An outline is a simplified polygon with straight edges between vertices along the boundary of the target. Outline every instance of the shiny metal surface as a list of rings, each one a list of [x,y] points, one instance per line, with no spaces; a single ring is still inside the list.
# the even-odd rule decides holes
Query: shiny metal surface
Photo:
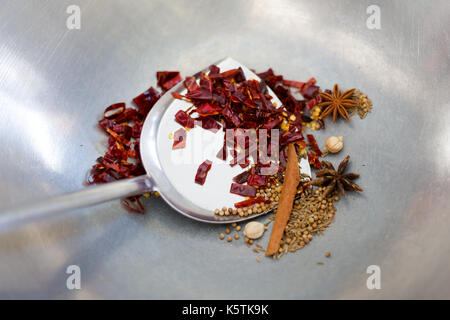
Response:
[[[449,1],[377,1],[381,15],[381,30],[366,27],[368,1],[132,1],[78,1],[81,12],[81,30],[68,30],[66,25],[68,1],[11,1],[3,1],[0,13],[0,135],[2,143],[0,177],[0,209],[79,189],[88,170],[97,156],[103,152],[106,138],[95,126],[105,106],[118,101],[128,101],[154,83],[154,74],[159,69],[180,69],[185,76],[224,56],[231,56],[258,71],[270,66],[288,78],[305,80],[314,75],[322,87],[330,87],[336,82],[347,88],[358,87],[374,101],[374,111],[364,120],[355,119],[349,124],[339,122],[316,135],[320,143],[329,135],[344,135],[344,151],[329,159],[334,162],[340,161],[347,153],[351,154],[351,170],[362,174],[359,183],[366,191],[361,195],[350,195],[338,203],[337,220],[326,232],[301,251],[276,261],[264,259],[258,264],[252,251],[241,242],[224,243],[217,238],[223,227],[198,223],[177,214],[160,199],[152,198],[145,201],[150,213],[144,216],[127,214],[117,201],[78,211],[65,220],[27,228],[0,238],[0,298],[450,298],[450,224],[450,158],[449,53]],[[66,267],[77,264],[81,270],[81,290],[67,290]],[[368,265],[379,265],[381,270],[381,290],[367,290]],[[331,259],[322,258],[325,251],[332,251]],[[322,267],[315,264],[320,260],[326,261]]]

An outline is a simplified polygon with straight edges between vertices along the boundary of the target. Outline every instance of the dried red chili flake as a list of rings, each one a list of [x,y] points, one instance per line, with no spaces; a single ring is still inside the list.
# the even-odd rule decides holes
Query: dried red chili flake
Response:
[[[145,209],[143,205],[138,196],[133,196],[135,197],[130,197],[122,201],[123,205],[129,210],[135,212],[143,214],[145,213]]]
[[[234,204],[235,207],[238,208],[243,208],[251,206],[258,203],[270,203],[270,201],[265,199],[261,197],[257,197],[259,198],[253,198],[241,201]]]
[[[238,183],[238,184],[242,184],[247,182],[248,178],[250,175],[250,169],[239,174],[232,179],[232,181]]]
[[[197,184],[204,185],[207,175],[208,171],[211,169],[212,163],[211,161],[207,160],[200,165],[198,169],[195,177],[195,181]]]
[[[211,91],[202,87],[198,87],[198,88],[192,91],[188,91],[187,95],[186,93],[186,98],[191,99],[189,100],[204,101],[211,101],[213,97],[213,95]]]
[[[230,193],[247,197],[255,197],[256,195],[257,190],[255,187],[241,184],[235,183],[233,183],[231,184]]]
[[[270,120],[262,126],[263,129],[270,130],[275,128],[279,128],[280,125],[282,121],[280,118],[277,118]]]
[[[300,92],[305,99],[311,99],[317,95],[319,93],[320,87],[319,87],[315,85],[316,81],[316,79],[314,78],[310,78],[300,90]]]
[[[179,110],[175,115],[175,121],[185,128],[190,128],[188,129],[194,128],[195,124],[194,119],[186,112],[182,110]]]
[[[316,105],[320,102],[321,102],[321,96],[319,95],[317,95],[309,101],[306,105],[306,107],[309,111],[310,110]]]
[[[186,130],[183,128],[181,128],[174,132],[174,140],[172,148],[173,150],[177,149],[181,149],[185,147],[186,145]]]
[[[126,138],[118,134],[110,129],[106,129],[107,132],[118,142],[122,144],[127,145],[131,142],[130,141],[126,139]]]
[[[224,144],[223,146],[218,152],[216,156],[218,159],[222,160],[226,160],[227,158],[227,149],[225,141],[224,140]]]
[[[207,103],[205,103],[196,109],[195,110],[200,116],[204,117],[214,115],[216,115],[220,113],[222,109],[220,106],[213,104]]]
[[[126,104],[122,102],[123,103],[117,103],[112,105],[105,109],[104,114],[104,118],[107,119],[112,119],[116,117],[120,114],[124,112],[126,108]]]
[[[133,101],[136,105],[138,108],[140,116],[141,115],[145,117],[156,102],[160,97],[160,93],[157,90],[152,87],[149,88],[149,89],[133,99]]]
[[[308,160],[310,164],[314,166],[314,168],[319,169],[323,168],[322,167],[321,163],[317,156],[314,152],[310,152],[308,155]]]
[[[126,123],[139,119],[137,110],[133,108],[126,108],[119,116],[114,119],[115,123],[119,124]]]
[[[297,142],[304,139],[302,132],[300,131],[294,132],[289,131],[282,133],[280,140],[280,147],[283,147],[291,143],[296,142]]]
[[[251,174],[248,178],[247,183],[248,185],[256,187],[263,187],[267,185],[268,181],[268,176],[255,174]]]
[[[105,109],[102,119],[98,122],[100,127],[104,129],[109,135],[107,150],[103,157],[99,157],[96,164],[92,168],[86,182],[88,184],[106,183],[122,179],[129,178],[145,174],[145,170],[141,162],[139,150],[139,139],[144,121],[148,113],[159,98],[161,94],[151,86],[149,89],[133,99],[137,108],[126,108],[125,103],[117,103],[110,106]],[[146,212],[138,196],[126,198],[123,203],[128,210],[142,213]],[[168,83],[175,82],[172,77]]]
[[[299,90],[302,89],[305,84],[305,82],[296,81],[288,80],[283,80],[282,82],[284,86],[293,87],[299,89]]]
[[[196,78],[192,76],[187,76],[189,77],[186,77],[183,84],[184,84],[185,88],[189,91],[193,91],[199,88],[199,87],[196,81]]]
[[[307,138],[309,142],[309,143],[313,150],[318,156],[322,156],[322,153],[313,135],[311,134],[307,134]]]
[[[162,88],[164,92],[169,90],[178,83],[182,81],[182,77],[178,71],[159,71],[161,72],[157,72],[157,85],[161,88]]]
[[[200,120],[197,120],[201,122],[201,127],[204,129],[209,130],[215,133],[221,128],[221,126],[217,121],[212,118],[208,117],[204,118],[200,118]]]

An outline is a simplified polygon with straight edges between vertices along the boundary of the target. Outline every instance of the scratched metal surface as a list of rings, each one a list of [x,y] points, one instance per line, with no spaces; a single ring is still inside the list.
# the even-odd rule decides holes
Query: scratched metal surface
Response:
[[[150,214],[144,216],[127,214],[117,201],[74,212],[68,219],[35,225],[0,237],[0,298],[450,298],[450,199],[450,139],[449,52],[450,9],[448,1],[376,1],[381,10],[381,31],[366,28],[366,9],[371,1],[144,1],[76,1],[81,8],[81,30],[66,29],[66,9],[73,1],[2,1],[0,13],[0,135],[1,139],[0,208],[5,209],[17,204],[79,189],[87,170],[104,149],[106,138],[95,126],[105,106],[118,101],[128,101],[154,83],[156,70],[178,69],[187,75],[225,56],[230,56],[259,71],[270,66],[288,78],[305,80],[314,75],[322,87],[331,87],[336,81],[346,88],[358,87],[368,94],[375,104],[374,112],[362,121],[355,117],[350,124],[339,122],[317,136],[321,144],[327,135],[344,135],[345,150],[330,160],[338,162],[348,153],[352,156],[351,170],[361,173],[359,183],[366,191],[361,195],[350,195],[338,203],[337,220],[326,232],[301,251],[277,261],[264,259],[260,264],[255,261],[255,254],[241,242],[225,243],[217,238],[223,227],[197,223],[177,214],[158,198],[145,201]],[[66,267],[73,264],[81,267],[81,290],[66,289]],[[381,267],[381,290],[368,290],[366,269],[370,264]],[[333,252],[330,260],[323,257],[326,251]]]

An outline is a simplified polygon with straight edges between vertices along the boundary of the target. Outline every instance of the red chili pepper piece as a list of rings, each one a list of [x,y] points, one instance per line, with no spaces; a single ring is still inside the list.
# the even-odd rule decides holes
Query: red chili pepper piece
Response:
[[[310,78],[300,90],[300,92],[305,99],[311,99],[318,94],[320,88],[317,86],[315,86],[316,80],[315,78]]]
[[[248,178],[250,175],[250,169],[239,174],[232,179],[232,181],[238,183],[238,184],[242,184],[247,182]]]
[[[241,201],[234,204],[235,207],[238,208],[243,208],[251,206],[258,203],[270,203],[270,201],[265,199],[261,197],[257,197],[259,198],[253,198]]]
[[[320,102],[321,102],[321,96],[319,95],[317,95],[307,103],[306,106],[307,109],[310,110],[316,105]],[[311,120],[312,119],[308,120],[311,121]]]
[[[252,187],[253,186],[244,185],[236,183],[232,183],[231,185],[230,192],[231,193],[247,197],[255,197],[257,192],[256,188]]]
[[[152,87],[149,88],[149,89],[133,99],[133,101],[136,105],[138,107],[139,113],[140,114],[145,117],[159,98],[160,98],[160,94],[157,90]]]
[[[207,175],[208,171],[211,169],[212,163],[211,161],[207,160],[200,165],[198,169],[195,177],[195,181],[197,184],[204,185]]]
[[[139,119],[137,110],[133,108],[126,108],[119,116],[114,119],[115,123],[120,124],[127,122],[130,122]]]
[[[314,166],[314,168],[319,169],[323,168],[322,167],[322,165],[316,154],[314,152],[310,152],[308,155],[308,160],[310,164]]]
[[[182,110],[179,110],[175,115],[175,121],[184,127],[189,129],[193,128],[195,124],[194,119],[189,116],[188,113]]]
[[[181,128],[174,132],[174,140],[172,150],[179,149],[185,148],[186,144],[186,130],[183,128]]]
[[[216,156],[218,159],[223,160],[225,161],[227,158],[227,150],[225,142],[223,146],[220,150],[219,150]]]
[[[205,103],[203,104],[195,110],[199,115],[203,117],[208,116],[215,115],[219,114],[222,109],[220,106],[213,104],[207,103]]]
[[[204,129],[209,130],[215,133],[221,128],[221,125],[215,120],[212,118],[208,117],[206,118],[202,118],[198,120],[201,121],[201,127]]]
[[[196,81],[195,77],[189,76],[191,77],[186,77],[183,84],[185,84],[184,85],[188,91],[188,92],[193,91],[194,91],[199,88],[199,87]]]
[[[157,85],[165,91],[169,90],[178,83],[182,81],[182,77],[178,71],[159,71],[161,72],[157,72]]]
[[[307,138],[313,150],[318,156],[322,156],[322,153],[319,147],[318,146],[316,141],[313,135],[311,134],[307,134]]]
[[[116,117],[120,114],[124,112],[126,108],[126,104],[124,103],[117,103],[115,104],[114,104],[105,109],[104,114],[104,118],[107,119],[112,119]]]
[[[212,92],[202,87],[198,87],[198,88],[192,91],[190,91],[186,94],[186,98],[193,100],[204,101],[211,101],[213,97]]]
[[[268,181],[268,176],[266,176],[255,174],[251,174],[248,179],[247,182],[248,185],[258,187],[262,187],[267,185]]]
[[[305,82],[294,81],[288,80],[283,80],[282,82],[284,86],[292,87],[300,89],[304,88]]]

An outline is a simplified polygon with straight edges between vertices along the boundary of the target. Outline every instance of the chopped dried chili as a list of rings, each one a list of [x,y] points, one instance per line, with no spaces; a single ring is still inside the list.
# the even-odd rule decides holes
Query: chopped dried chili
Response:
[[[268,181],[268,176],[255,174],[251,174],[248,178],[247,183],[249,185],[257,187],[263,187],[267,185]]]
[[[181,128],[174,132],[174,140],[172,148],[173,150],[177,149],[181,149],[185,147],[186,143],[186,130],[183,128]]]
[[[124,112],[126,108],[126,104],[124,103],[117,103],[115,104],[114,104],[105,109],[104,114],[104,118],[107,119],[112,119],[116,117],[120,114]]]
[[[133,99],[136,108],[127,108],[124,102],[114,104],[106,108],[103,114],[103,118],[98,123],[101,128],[109,135],[108,146],[104,156],[97,159],[96,163],[92,168],[86,182],[88,184],[106,183],[122,179],[134,177],[145,174],[145,170],[140,159],[139,146],[139,139],[144,121],[149,112],[161,95],[155,88],[151,87]],[[145,209],[138,195],[123,200],[123,204],[128,210],[141,213],[145,213]],[[171,78],[172,83],[175,81]]]
[[[308,155],[308,160],[311,165],[313,165],[313,167],[317,169],[321,169],[322,167],[321,161],[319,160],[317,156],[314,152],[310,152]]]
[[[175,115],[175,121],[184,127],[189,129],[194,128],[195,123],[193,118],[186,112],[182,110],[179,110]]]
[[[250,186],[236,183],[232,183],[231,185],[230,192],[231,193],[247,197],[255,197],[257,191],[255,187]]]
[[[283,79],[282,75],[276,75],[271,69],[259,74],[262,81],[246,80],[242,68],[222,71],[217,66],[211,65],[208,74],[202,73],[198,80],[193,77],[186,77],[183,83],[187,91],[185,96],[175,92],[171,94],[174,98],[186,100],[194,104],[192,109],[178,111],[174,120],[186,129],[193,128],[197,123],[204,129],[216,132],[221,128],[226,129],[266,129],[268,142],[271,138],[270,129],[280,129],[280,163],[273,163],[277,177],[284,169],[286,160],[285,149],[286,145],[292,142],[299,144],[304,143],[302,132],[304,123],[315,121],[308,112],[320,101],[319,89],[314,78],[304,82]],[[103,157],[99,157],[92,169],[87,183],[104,183],[145,174],[140,158],[139,141],[144,119],[161,95],[155,88],[152,87],[133,99],[136,108],[127,108],[125,103],[114,104],[105,109],[103,117],[99,122],[99,126],[109,135],[108,147]],[[254,153],[255,149],[246,142],[240,147],[241,151],[230,150],[232,156],[231,165],[249,166],[251,155],[257,166],[235,177],[230,192],[241,195],[255,197],[256,189],[250,185],[242,185],[246,183],[261,187],[270,177],[259,175],[260,169],[265,166],[258,161],[265,161],[262,156]],[[162,71],[157,73],[157,85],[165,92],[183,80],[178,71]],[[173,149],[184,147],[186,138],[184,129],[178,129],[175,134]],[[137,196],[125,200],[124,205],[134,211],[143,211],[143,207]],[[316,149],[308,138],[314,152],[307,155],[314,166],[320,165],[316,153],[320,155],[320,149]],[[210,166],[206,162],[200,166],[199,181],[203,183]],[[272,97],[268,94],[267,86],[271,88],[282,102],[280,107],[271,103]],[[223,145],[217,156],[226,160],[227,148],[226,139]],[[291,87],[299,90],[305,100],[297,99],[291,92]],[[199,115],[196,119],[190,115],[195,112]],[[321,128],[325,127],[323,121],[318,121]],[[233,148],[237,147],[236,140]]]
[[[310,145],[313,150],[318,156],[322,156],[322,153],[313,135],[311,134],[307,134],[307,138]]]
[[[157,72],[157,84],[164,92],[171,89],[174,86],[178,83],[182,81],[182,77],[178,71],[164,71],[160,72]]]
[[[208,171],[211,169],[212,163],[211,161],[207,160],[200,165],[197,171],[195,178],[195,182],[198,184],[203,185],[205,182],[207,175]]]
[[[247,182],[248,178],[250,175],[250,169],[239,174],[232,179],[235,182],[239,184],[242,184]]]
[[[258,203],[270,203],[270,200],[265,200],[265,198],[259,197],[257,198],[252,198],[235,203],[234,206],[237,208],[243,208],[251,206]]]

